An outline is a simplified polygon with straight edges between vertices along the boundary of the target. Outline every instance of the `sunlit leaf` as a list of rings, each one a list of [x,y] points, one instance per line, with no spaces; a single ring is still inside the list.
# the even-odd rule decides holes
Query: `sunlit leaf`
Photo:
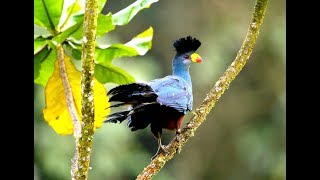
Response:
[[[67,106],[66,102],[66,98],[59,70],[58,61],[56,61],[55,65],[55,69],[53,74],[50,78],[45,88],[46,106],[43,110],[44,120],[54,129],[57,134],[64,135],[68,135],[73,133],[73,125]],[[106,109],[109,105],[108,98],[104,86],[94,79],[94,85],[93,89],[94,93],[95,115],[94,129],[101,127],[106,117],[109,113],[111,109]],[[71,87],[74,101],[75,101],[77,112],[79,117],[81,117],[81,72],[77,70],[71,61],[69,57],[65,57],[64,61],[66,66],[66,71]]]
[[[46,39],[40,37],[34,40],[34,54],[36,54],[44,48],[47,44]]]
[[[130,57],[135,56],[138,54],[136,50],[134,48],[127,46],[123,44],[113,44],[106,49],[102,49],[96,48],[95,53],[95,59],[98,63],[103,65],[107,65],[111,64],[112,60],[116,58],[125,57]]]
[[[118,67],[116,67],[112,65],[106,66],[104,66],[97,64],[95,66],[95,73],[94,71],[95,76],[99,82],[104,83],[110,82],[118,84],[125,84],[135,82],[135,79],[128,73],[124,70]]]
[[[83,17],[84,12],[85,8],[85,0],[66,0],[68,1],[64,1],[63,9],[59,24],[59,28],[62,32],[74,25],[80,22],[77,17],[79,16]]]
[[[97,31],[97,36],[101,36],[110,31],[114,29],[115,27],[116,26],[112,24],[112,14],[110,13],[106,14],[108,15],[99,14],[98,17],[97,24],[98,22]]]
[[[35,24],[34,25],[34,39],[36,39],[40,37],[47,38],[53,35],[45,28],[40,26],[39,26]]]
[[[97,36],[101,36],[110,31],[114,29],[115,27],[112,23],[112,14],[110,13],[106,15],[100,14],[98,16],[97,24],[98,22],[97,31]],[[76,43],[79,44],[79,40],[82,40],[83,32],[83,26],[80,26],[70,37],[71,40]]]
[[[136,49],[138,54],[140,55],[144,55],[150,48],[151,50],[152,44],[153,32],[153,28],[151,27],[150,26],[147,30],[132,39],[132,40],[125,44],[125,45],[133,48]]]
[[[64,0],[34,0],[34,23],[40,26],[45,27],[51,30],[55,30],[55,28],[59,23],[63,7]]]
[[[128,24],[135,15],[142,10],[146,8],[149,8],[151,4],[158,1],[159,0],[137,0],[132,4],[118,12],[114,14],[112,20],[113,18],[113,24],[116,25],[123,25]]]
[[[51,49],[45,48],[38,53],[34,56],[34,72],[35,70],[34,82],[43,86],[47,86],[46,85],[54,70],[54,63],[56,59],[56,51]]]
[[[55,45],[59,44],[65,41],[65,39],[67,39],[70,35],[71,34],[75,32],[79,29],[81,28],[82,30],[83,23],[81,20],[80,22],[74,25],[65,31],[58,35],[53,38],[52,41]]]
[[[64,31],[80,21],[78,19],[77,17],[81,16],[82,18],[85,11],[85,0],[67,0],[69,1],[64,1],[64,4],[62,14],[60,20],[59,26],[61,31]],[[107,0],[98,0],[98,12],[102,12],[101,11],[106,3]]]
[[[100,13],[103,9],[107,1],[108,0],[98,0],[98,12]]]
[[[130,57],[140,55],[144,55],[152,46],[153,30],[152,26],[145,31],[135,37],[130,41],[125,44],[114,44],[110,46],[100,46],[100,48],[96,48],[95,57],[95,59],[99,64],[106,65],[110,64],[113,59],[123,57]]]

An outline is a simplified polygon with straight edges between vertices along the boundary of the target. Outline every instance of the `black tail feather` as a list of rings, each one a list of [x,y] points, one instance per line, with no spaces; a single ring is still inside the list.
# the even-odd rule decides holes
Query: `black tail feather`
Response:
[[[121,93],[130,94],[128,93],[140,92],[153,91],[151,87],[146,84],[140,83],[130,83],[132,84],[127,84],[118,86],[108,91],[107,95],[112,95]]]
[[[121,85],[114,88],[109,91],[107,95],[111,96],[109,100],[109,102],[119,101],[121,102],[125,102],[128,104],[135,104],[147,102],[152,102],[156,100],[157,96],[156,94],[149,85],[141,83],[130,83],[132,84]]]
[[[152,89],[149,85],[141,83],[131,83],[133,84],[121,85],[116,87],[110,90],[107,95],[112,96],[109,98],[109,102],[120,102],[117,104],[115,104],[107,108],[118,107],[125,105],[131,105],[131,109],[118,112],[112,114],[108,116],[105,122],[107,123],[110,122],[114,123],[121,122],[128,118],[128,127],[130,127],[132,131],[139,129],[143,129],[148,126],[151,122],[152,118],[155,107],[160,106],[157,100],[157,95]]]
[[[117,103],[119,104],[112,105],[106,108],[107,109],[115,107],[117,107],[125,105],[127,103]]]
[[[108,116],[106,120],[103,122],[108,123],[117,123],[119,121],[120,123],[126,119],[131,110],[125,110],[127,111],[123,111],[115,113],[114,113]]]

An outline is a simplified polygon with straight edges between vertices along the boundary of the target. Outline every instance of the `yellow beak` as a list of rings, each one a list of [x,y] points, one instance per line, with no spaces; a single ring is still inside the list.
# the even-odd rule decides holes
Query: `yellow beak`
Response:
[[[203,61],[199,54],[195,53],[193,53],[192,55],[191,53],[191,58],[192,62],[202,63]]]

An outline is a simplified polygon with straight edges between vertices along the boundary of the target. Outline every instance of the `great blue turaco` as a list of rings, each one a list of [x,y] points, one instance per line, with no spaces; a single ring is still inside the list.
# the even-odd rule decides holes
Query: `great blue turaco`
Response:
[[[180,38],[173,43],[176,53],[172,61],[172,74],[146,83],[132,83],[118,86],[110,90],[106,95],[110,96],[109,102],[120,102],[111,106],[112,108],[127,105],[128,109],[117,112],[109,115],[105,122],[120,123],[127,119],[128,121],[127,126],[133,131],[146,128],[149,124],[152,132],[158,143],[158,149],[156,153],[152,158],[153,159],[161,150],[167,152],[166,147],[161,143],[162,129],[174,130],[178,136],[181,131],[181,126],[184,117],[187,112],[192,110],[193,102],[192,83],[189,71],[190,64],[200,63],[204,60],[195,51],[200,47],[201,43],[198,39],[188,36],[185,38]]]

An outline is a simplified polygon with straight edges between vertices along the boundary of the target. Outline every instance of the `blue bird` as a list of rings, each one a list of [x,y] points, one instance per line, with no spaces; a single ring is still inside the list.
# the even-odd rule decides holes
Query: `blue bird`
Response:
[[[187,112],[192,110],[193,101],[192,86],[191,78],[189,72],[190,65],[194,63],[202,63],[202,58],[195,51],[200,47],[201,42],[195,38],[188,36],[185,38],[181,38],[175,41],[173,45],[176,51],[172,64],[173,71],[172,75],[166,76],[162,78],[153,80],[147,83],[134,83],[117,86],[109,91],[107,95],[110,96],[109,102],[121,102],[109,107],[117,107],[125,105],[129,105],[129,109],[114,113],[108,116],[105,122],[120,123],[127,119],[128,119],[127,125],[133,131],[146,128],[150,124],[152,134],[154,135],[158,142],[158,149],[154,157],[158,154],[160,150],[167,152],[166,147],[161,142],[162,129],[174,130],[178,135],[181,131],[181,125],[184,117]]]

